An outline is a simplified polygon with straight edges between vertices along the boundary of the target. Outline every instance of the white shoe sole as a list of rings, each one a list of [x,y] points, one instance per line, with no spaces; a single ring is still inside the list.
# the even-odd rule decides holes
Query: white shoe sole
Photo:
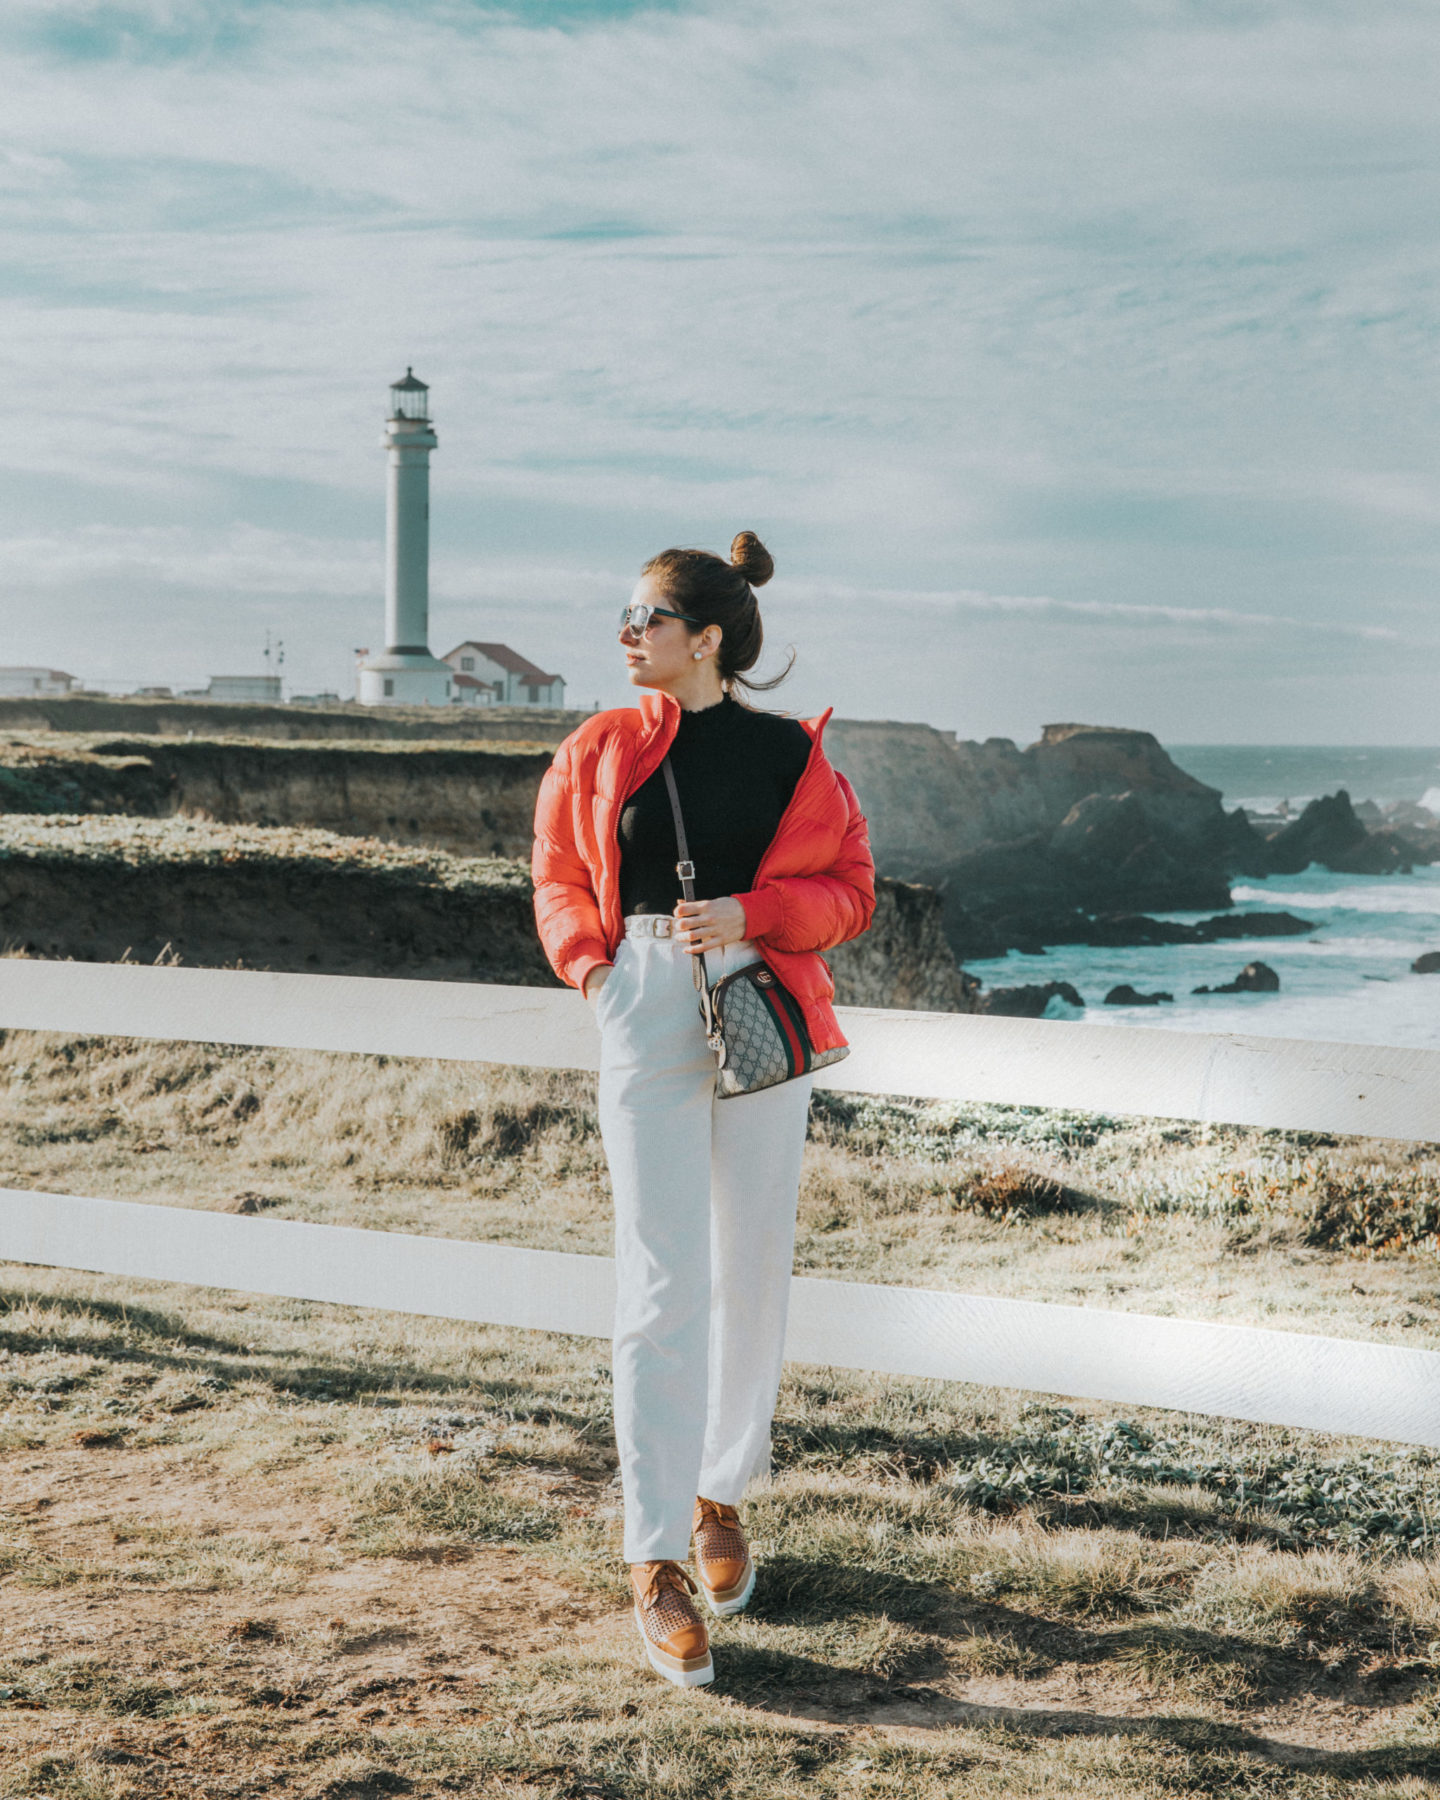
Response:
[[[712,1615],[721,1618],[732,1616],[744,1610],[751,1600],[756,1584],[756,1568],[752,1561],[746,1583],[740,1592],[718,1601],[705,1586],[703,1579],[699,1584]]]
[[[634,1615],[637,1629],[640,1634],[650,1666],[655,1672],[674,1685],[685,1687],[707,1685],[714,1680],[713,1660],[708,1651],[703,1659],[685,1660],[669,1656],[658,1648],[645,1634],[637,1606]]]

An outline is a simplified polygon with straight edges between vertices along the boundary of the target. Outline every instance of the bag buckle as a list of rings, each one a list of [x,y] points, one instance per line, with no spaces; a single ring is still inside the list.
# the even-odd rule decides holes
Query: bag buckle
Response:
[[[693,881],[695,877],[695,866],[692,860],[683,860],[676,863],[676,873],[682,881]]]

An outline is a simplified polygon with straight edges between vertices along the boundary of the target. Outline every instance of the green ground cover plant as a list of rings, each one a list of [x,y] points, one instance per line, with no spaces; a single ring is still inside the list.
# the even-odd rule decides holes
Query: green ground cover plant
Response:
[[[1434,1548],[1440,1523],[1440,1457],[1431,1451],[1373,1452],[1312,1462],[1289,1450],[1274,1459],[1249,1447],[1221,1450],[1198,1436],[1185,1441],[1143,1429],[1123,1419],[1084,1419],[1068,1407],[1041,1410],[1037,1429],[1017,1434],[951,1475],[959,1491],[974,1503],[997,1512],[1052,1497],[1076,1498],[1102,1486],[1121,1489],[1127,1484],[1192,1489],[1216,1497],[1215,1519],[1246,1520],[1246,1534],[1263,1515],[1274,1515],[1273,1541],[1293,1546],[1316,1543],[1383,1546],[1427,1552]]]

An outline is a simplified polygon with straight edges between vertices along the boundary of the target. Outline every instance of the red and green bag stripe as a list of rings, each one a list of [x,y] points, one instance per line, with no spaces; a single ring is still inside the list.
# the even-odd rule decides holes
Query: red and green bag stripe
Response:
[[[754,985],[774,1019],[785,1047],[791,1078],[808,1073],[812,1066],[812,1051],[802,1012],[797,1001],[772,974],[768,981],[755,981]]]

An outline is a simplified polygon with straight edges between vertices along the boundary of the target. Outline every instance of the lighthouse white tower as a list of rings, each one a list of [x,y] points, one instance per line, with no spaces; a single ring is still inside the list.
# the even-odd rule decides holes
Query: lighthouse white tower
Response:
[[[358,700],[371,705],[448,705],[452,698],[453,669],[429,653],[428,640],[429,455],[438,443],[429,415],[428,387],[407,368],[404,378],[393,383],[384,443],[388,451],[386,571],[386,647],[383,655],[368,657],[358,668]]]

